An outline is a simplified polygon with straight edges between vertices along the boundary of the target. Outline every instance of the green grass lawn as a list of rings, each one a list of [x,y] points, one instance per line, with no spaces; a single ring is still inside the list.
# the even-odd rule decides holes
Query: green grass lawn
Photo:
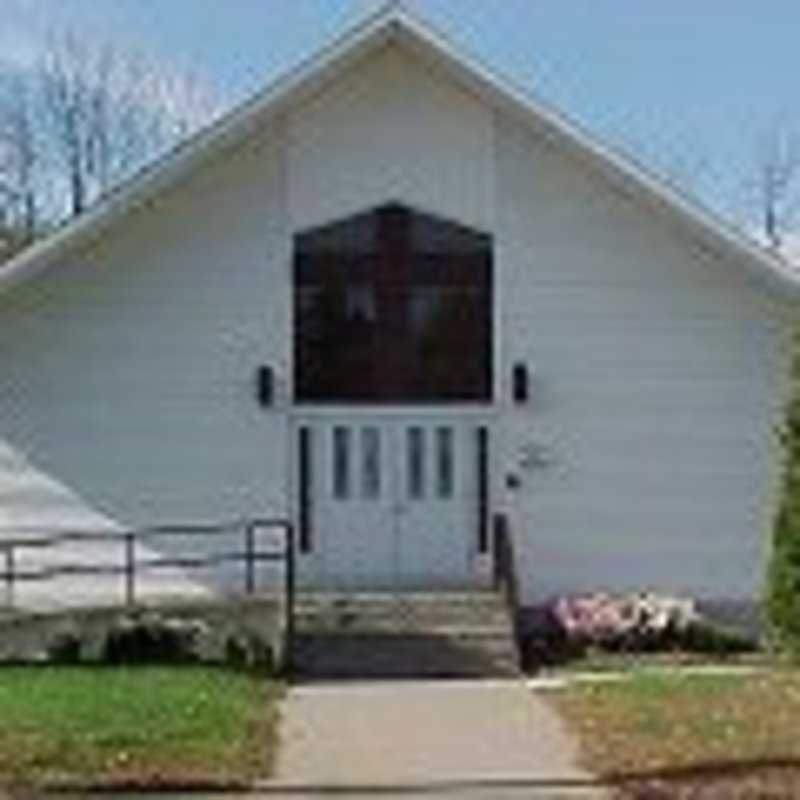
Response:
[[[0,782],[45,785],[86,782],[135,785],[199,784],[216,785],[238,785],[269,774],[276,744],[277,702],[281,693],[278,684],[256,676],[221,669],[182,667],[50,667],[0,668]]]
[[[626,796],[644,797],[642,787],[653,783],[673,787],[665,797],[800,797],[800,671],[776,670],[745,676],[681,676],[674,674],[639,674],[624,682],[572,686],[551,698],[580,738],[586,766],[602,777],[628,784]]]

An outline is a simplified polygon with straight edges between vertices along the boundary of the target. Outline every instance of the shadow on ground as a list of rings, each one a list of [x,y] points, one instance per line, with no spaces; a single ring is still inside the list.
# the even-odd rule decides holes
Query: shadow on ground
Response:
[[[756,759],[736,762],[711,762],[680,768],[637,772],[633,771],[613,775],[608,778],[609,784],[614,787],[617,796],[631,800],[683,800],[736,800],[740,798],[750,800],[789,800],[800,797],[800,759]]]

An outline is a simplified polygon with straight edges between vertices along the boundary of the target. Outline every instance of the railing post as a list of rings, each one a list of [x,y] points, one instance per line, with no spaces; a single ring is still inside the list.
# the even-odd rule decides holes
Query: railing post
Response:
[[[295,628],[295,600],[296,586],[295,557],[296,549],[294,525],[290,522],[286,522],[285,559],[285,644],[284,667],[287,672],[292,672],[293,663]]]
[[[127,532],[124,537],[125,547],[125,601],[127,606],[134,606],[136,597],[135,590],[135,534],[132,532]]]
[[[248,596],[255,594],[255,571],[254,567],[255,547],[255,523],[248,522],[245,529],[245,591]]]
[[[15,554],[13,545],[8,545],[5,549],[6,594],[6,604],[9,609],[13,609],[15,602]]]

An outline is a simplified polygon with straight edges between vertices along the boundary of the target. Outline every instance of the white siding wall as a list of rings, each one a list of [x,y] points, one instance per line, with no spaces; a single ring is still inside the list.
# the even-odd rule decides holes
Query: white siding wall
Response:
[[[131,525],[183,521],[214,521],[256,514],[284,514],[287,506],[285,451],[288,356],[290,290],[282,193],[281,139],[277,131],[267,131],[231,156],[204,169],[151,206],[135,213],[98,242],[3,298],[0,307],[0,358],[3,379],[0,394],[0,525]],[[280,379],[276,411],[264,411],[256,405],[254,371],[260,363],[275,365]]]
[[[779,381],[785,365],[783,310],[761,290],[748,285],[735,264],[716,263],[658,217],[649,214],[511,121],[497,120],[497,273],[505,388],[500,460],[502,469],[520,473],[524,485],[515,493],[503,493],[523,548],[524,594],[529,601],[558,591],[610,588],[681,590],[706,598],[739,599],[756,595],[763,571],[775,455],[772,433],[780,403]],[[507,374],[515,361],[526,362],[533,371],[533,403],[522,409],[508,404]],[[524,444],[538,446],[550,465],[518,469]]]
[[[290,215],[294,229],[301,230],[358,212],[389,201],[399,201],[488,231],[492,225],[493,197],[492,114],[486,106],[448,82],[438,80],[393,45],[351,71],[289,116],[288,188]]]
[[[78,524],[103,520],[123,524],[285,512],[290,506],[288,430],[291,362],[291,232],[395,200],[496,234],[498,415],[493,458],[493,504],[510,510],[521,549],[523,588],[527,601],[561,590],[624,586],[684,590],[708,597],[747,597],[759,589],[770,509],[771,431],[779,404],[784,309],[742,278],[734,265],[717,263],[656,217],[642,210],[512,121],[499,117],[459,87],[436,79],[397,49],[387,49],[314,96],[276,125],[134,215],[90,247],[0,301],[0,524]],[[533,401],[523,409],[510,404],[508,378],[516,360],[533,368]],[[263,362],[277,368],[277,405],[266,412],[254,400],[254,370]],[[519,469],[520,449],[526,443],[541,446],[552,462],[544,468]],[[516,470],[524,482],[516,493],[505,490],[505,475]]]

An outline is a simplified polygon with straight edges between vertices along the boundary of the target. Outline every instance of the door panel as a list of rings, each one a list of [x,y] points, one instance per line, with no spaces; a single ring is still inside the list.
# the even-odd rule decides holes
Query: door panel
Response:
[[[315,550],[320,577],[326,585],[344,588],[367,586],[383,587],[393,584],[395,562],[392,499],[389,493],[381,490],[383,484],[390,482],[388,474],[392,466],[388,457],[391,449],[384,444],[385,431],[374,425],[347,424],[340,421],[333,425],[318,425],[316,439],[319,445],[316,452],[317,472],[323,478],[316,487],[313,517],[318,546]]]
[[[475,469],[476,460],[468,441],[469,426],[459,423],[438,422],[405,427],[405,452],[400,453],[406,462],[407,480],[398,499],[400,516],[399,557],[398,570],[400,583],[440,585],[462,584],[469,581],[476,526]]]
[[[312,466],[305,471],[314,476],[313,487],[301,482],[299,496],[305,503],[298,516],[313,530],[312,546],[301,567],[305,572],[305,582],[324,588],[354,589],[383,588],[447,588],[472,584],[472,559],[477,547],[477,455],[473,422],[443,417],[394,417],[363,413],[304,420],[299,430],[298,447],[306,446],[305,460]]]

